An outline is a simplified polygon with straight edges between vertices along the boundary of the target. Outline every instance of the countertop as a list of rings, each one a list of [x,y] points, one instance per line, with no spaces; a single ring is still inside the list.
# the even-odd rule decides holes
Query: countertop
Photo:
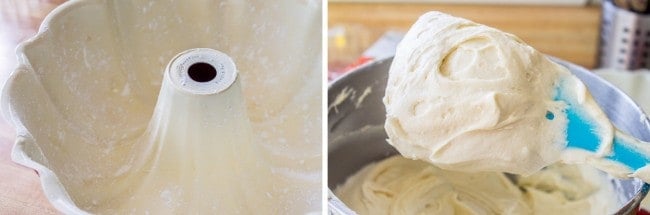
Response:
[[[59,214],[48,201],[43,193],[37,173],[33,170],[17,164],[11,161],[10,154],[15,138],[15,130],[2,118],[0,118],[0,214]],[[36,34],[38,27],[44,18],[50,11],[63,2],[63,0],[0,0],[0,83],[4,84],[8,76],[17,65],[17,61],[14,50],[18,43]]]
[[[439,4],[370,3],[337,3],[328,3],[329,10],[328,27],[342,26],[350,29],[354,32],[361,32],[358,41],[361,47],[367,47],[385,32],[391,30],[406,32],[419,16],[428,11],[436,10],[472,20],[516,35],[529,44],[544,53],[561,58],[588,68],[596,67],[596,62],[600,14],[600,6],[549,6],[475,5],[459,4],[455,5]]]

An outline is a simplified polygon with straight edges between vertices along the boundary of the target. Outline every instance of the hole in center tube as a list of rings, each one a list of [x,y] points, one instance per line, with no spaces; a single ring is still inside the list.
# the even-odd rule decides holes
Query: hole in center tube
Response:
[[[191,79],[197,82],[207,82],[212,80],[216,77],[217,73],[215,68],[211,65],[207,63],[202,62],[198,62],[191,65],[188,69],[188,74]]]

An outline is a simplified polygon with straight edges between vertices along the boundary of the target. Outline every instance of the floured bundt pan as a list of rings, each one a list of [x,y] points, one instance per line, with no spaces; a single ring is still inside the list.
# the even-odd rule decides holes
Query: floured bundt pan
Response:
[[[191,213],[231,214],[242,213],[301,214],[321,210],[321,2],[312,0],[248,1],[232,0],[74,0],[66,3],[53,11],[46,19],[35,37],[21,44],[17,49],[20,65],[11,75],[3,90],[3,109],[5,117],[16,126],[18,137],[12,153],[13,160],[38,171],[47,197],[56,208],[65,214],[146,214]]]

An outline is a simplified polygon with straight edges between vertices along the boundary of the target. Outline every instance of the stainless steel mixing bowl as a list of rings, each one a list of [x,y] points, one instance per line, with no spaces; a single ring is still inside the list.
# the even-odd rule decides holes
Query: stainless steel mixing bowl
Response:
[[[363,66],[337,80],[328,87],[328,129],[329,133],[328,152],[328,186],[331,191],[328,199],[330,214],[355,214],[331,192],[346,179],[367,164],[383,159],[391,155],[397,154],[396,150],[384,141],[387,137],[383,128],[385,117],[385,110],[382,101],[392,57]],[[609,83],[585,69],[571,63],[554,58],[553,60],[566,67],[586,84],[595,99],[616,127],[644,141],[650,141],[650,123],[647,117],[637,105],[626,95]],[[646,195],[650,186],[637,179],[620,179],[611,181],[618,193],[621,203],[620,210],[614,214],[635,214],[641,201]]]

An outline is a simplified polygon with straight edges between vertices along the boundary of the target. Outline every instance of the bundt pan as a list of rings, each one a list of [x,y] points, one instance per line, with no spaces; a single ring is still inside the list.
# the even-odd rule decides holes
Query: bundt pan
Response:
[[[316,0],[186,0],[76,0],[65,3],[48,15],[36,36],[16,48],[20,65],[11,75],[3,90],[3,114],[17,128],[17,140],[11,154],[14,161],[38,171],[45,194],[55,208],[66,214],[301,214],[321,211],[321,2]]]

